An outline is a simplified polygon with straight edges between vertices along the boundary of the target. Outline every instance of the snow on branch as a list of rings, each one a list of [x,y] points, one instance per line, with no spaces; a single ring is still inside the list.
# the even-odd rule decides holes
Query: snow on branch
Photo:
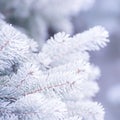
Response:
[[[86,51],[87,50],[98,50],[102,47],[106,46],[106,44],[110,41],[106,38],[108,38],[108,33],[103,27],[99,26],[92,28],[88,31],[86,31],[80,34],[78,34],[72,37],[70,37],[70,35],[64,33],[60,33],[56,34],[53,38],[52,36],[43,47],[40,53],[39,52],[40,59],[43,64],[48,64],[48,65],[52,63],[53,64],[60,61],[60,62],[64,60],[64,56],[65,58],[66,56],[69,60],[72,59],[67,57],[72,57],[71,56],[72,53],[75,56],[77,56],[77,54],[79,51],[82,59],[82,53]],[[45,59],[49,59],[49,61],[45,63],[44,62],[44,54],[46,55]],[[84,56],[86,55],[84,54],[83,54]]]
[[[3,120],[8,118],[8,120],[15,116],[16,116],[17,119],[26,120],[33,120],[33,118],[37,120],[47,119],[52,120],[62,119],[66,117],[64,116],[67,116],[67,109],[65,103],[64,103],[58,98],[48,98],[41,94],[37,93],[36,94],[32,94],[25,97],[23,97],[18,100],[14,103],[13,103],[7,107],[5,108],[3,107],[0,111],[0,115],[1,113],[3,117],[1,117]]]
[[[29,38],[25,35],[21,33],[14,28],[10,25],[7,24],[1,20],[0,21],[0,75],[7,75],[5,74],[9,75],[12,72],[16,72],[17,70],[17,68],[21,62],[28,60],[29,53],[30,54],[32,54],[32,51],[34,51],[36,47],[36,45],[33,40],[27,39]],[[32,47],[31,45],[32,43]]]
[[[67,105],[68,105],[70,112],[69,110],[70,113],[68,114],[80,115],[82,118],[82,120],[84,119],[87,120],[103,120],[104,118],[104,113],[105,115],[104,110],[105,109],[101,106],[102,105],[96,102],[86,101],[80,101],[75,103],[73,102],[68,102]]]
[[[78,44],[80,45],[75,45],[75,48],[77,48],[79,49],[78,50],[83,51],[89,50],[87,51],[95,50],[99,50],[101,48],[105,47],[109,41],[108,39],[108,35],[109,36],[107,31],[101,26],[97,26],[95,27],[88,30],[90,31],[86,31],[81,34],[78,34],[73,37],[73,38],[75,41],[75,43],[80,43]],[[79,46],[79,48],[78,47],[76,46]]]
[[[59,33],[49,39],[43,47],[39,53],[36,53],[37,48],[37,44],[33,40],[29,39],[26,35],[22,34],[17,30],[10,25],[0,20],[0,120],[37,120],[104,120],[104,111],[102,107],[97,103],[92,101],[92,99],[99,90],[98,84],[95,80],[99,78],[100,74],[99,68],[89,63],[89,55],[88,51],[93,50],[98,50],[106,45],[109,40],[107,39],[108,35],[107,31],[102,27],[98,26],[91,29],[80,34],[70,37],[70,35],[63,33]]]

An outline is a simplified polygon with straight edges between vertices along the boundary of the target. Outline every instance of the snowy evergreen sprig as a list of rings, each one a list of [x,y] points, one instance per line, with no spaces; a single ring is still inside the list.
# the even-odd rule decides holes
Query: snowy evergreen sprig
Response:
[[[37,50],[37,46],[35,42],[24,35],[10,25],[2,21],[0,23],[0,74],[0,120],[63,120],[104,120],[104,111],[102,106],[98,103],[93,101],[92,98],[98,92],[99,88],[95,80],[99,78],[100,72],[98,68],[89,62],[89,55],[88,51],[95,50],[99,50],[99,48],[104,47],[109,40],[107,39],[108,35],[107,31],[103,27],[99,26],[93,28],[80,34],[78,34],[72,37],[64,33],[57,33],[54,37],[50,38],[42,48],[40,52],[34,52]],[[12,63],[16,63],[15,65]]]
[[[44,64],[53,64],[57,62],[59,65],[59,61],[65,63],[65,62],[69,62],[71,60],[75,60],[71,58],[73,57],[73,56],[77,58],[79,55],[78,60],[81,55],[82,57],[82,53],[85,53],[83,54],[85,58],[84,59],[87,57],[86,53],[83,52],[94,50],[98,50],[102,47],[106,46],[106,44],[109,40],[107,39],[108,35],[108,33],[103,27],[99,26],[93,28],[88,31],[86,31],[80,34],[78,34],[72,37],[70,37],[70,35],[63,33],[59,33],[57,34],[46,42],[48,43],[44,45],[40,53],[39,52],[40,60],[44,60],[42,61],[44,62],[40,61]],[[46,57],[49,60],[48,63],[43,58],[44,55],[46,60]],[[80,58],[83,59],[83,58],[84,57]],[[67,59],[66,57],[67,55]],[[44,63],[45,62],[47,63]],[[52,63],[49,63],[50,62]]]
[[[29,55],[36,50],[37,50],[37,46],[35,42],[34,41],[27,38],[28,37],[22,34],[14,28],[13,29],[12,25],[7,25],[5,22],[1,21],[0,21],[0,75],[10,74],[10,73],[14,71],[15,72],[16,72],[16,68],[18,67],[20,62],[27,61]],[[32,43],[32,47],[31,45]]]

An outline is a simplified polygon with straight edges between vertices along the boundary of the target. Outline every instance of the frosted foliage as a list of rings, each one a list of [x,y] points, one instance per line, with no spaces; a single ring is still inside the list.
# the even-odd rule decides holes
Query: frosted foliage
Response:
[[[46,64],[54,64],[57,60],[58,64],[60,59],[60,63],[62,58],[62,62],[66,62],[64,61],[63,61],[66,56],[70,56],[72,54],[73,56],[77,56],[77,52],[80,51],[82,56],[82,52],[83,53],[85,57],[84,59],[85,59],[87,55],[84,53],[87,49],[87,51],[92,50],[98,50],[102,47],[106,46],[106,43],[110,40],[106,39],[108,36],[108,32],[104,30],[104,28],[100,26],[98,26],[93,28],[88,31],[86,31],[80,34],[78,34],[72,37],[70,37],[70,35],[64,33],[60,33],[56,34],[53,38],[52,36],[51,39],[46,42],[48,43],[44,45],[42,49],[40,55],[39,53],[40,59],[44,54],[46,55],[48,55],[44,57],[51,59],[51,61],[49,60],[50,61]],[[41,61],[43,59],[42,57]],[[54,47],[53,45],[54,43]],[[81,59],[83,59],[82,57]]]
[[[32,40],[28,40],[27,36],[26,36],[22,34],[11,26],[12,25],[8,25],[2,21],[0,21],[0,75],[9,74],[12,72],[16,72],[16,68],[20,65],[18,64],[24,62],[22,61],[27,61],[28,57],[33,51],[37,50],[37,48],[36,43]],[[32,43],[32,47],[31,45]]]
[[[0,0],[0,10],[5,16],[8,21],[11,21],[11,19],[15,19],[15,25],[16,25],[23,28],[28,34],[38,41],[40,45],[43,45],[45,39],[48,35],[47,31],[48,31],[50,27],[53,30],[57,32],[59,32],[63,31],[68,33],[72,33],[73,31],[73,26],[70,20],[70,17],[77,14],[78,12],[82,10],[86,10],[91,7],[94,3],[95,0]],[[24,12],[21,12],[22,11]]]
[[[89,62],[89,55],[88,51],[101,49],[99,48],[106,46],[106,44],[109,40],[107,39],[108,35],[107,31],[103,27],[99,26],[92,28],[89,30],[71,37],[70,35],[63,33],[59,33],[47,41],[42,48],[40,52],[37,51],[37,43],[27,37],[10,25],[2,21],[0,23],[0,120],[104,120],[104,111],[102,106],[98,103],[93,101],[92,99],[96,94],[99,90],[98,84],[95,80],[99,78],[100,74],[99,68]]]

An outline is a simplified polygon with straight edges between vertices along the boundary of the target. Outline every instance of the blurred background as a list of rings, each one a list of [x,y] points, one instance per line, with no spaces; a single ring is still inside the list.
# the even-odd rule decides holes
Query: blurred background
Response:
[[[107,47],[96,52],[91,52],[91,62],[100,67],[101,71],[101,77],[98,81],[100,87],[100,91],[95,99],[103,104],[104,107],[106,112],[105,119],[106,120],[120,120],[120,0],[37,0],[37,2],[34,1],[36,0],[0,0],[0,18],[5,19],[7,22],[11,23],[19,29],[23,31],[38,42],[40,46],[42,46],[44,42],[48,39],[50,35],[52,35],[57,32],[62,31],[64,31],[68,33],[73,34],[81,32],[97,25],[101,25],[105,27],[109,32],[110,36],[110,38],[109,36],[110,42]]]

